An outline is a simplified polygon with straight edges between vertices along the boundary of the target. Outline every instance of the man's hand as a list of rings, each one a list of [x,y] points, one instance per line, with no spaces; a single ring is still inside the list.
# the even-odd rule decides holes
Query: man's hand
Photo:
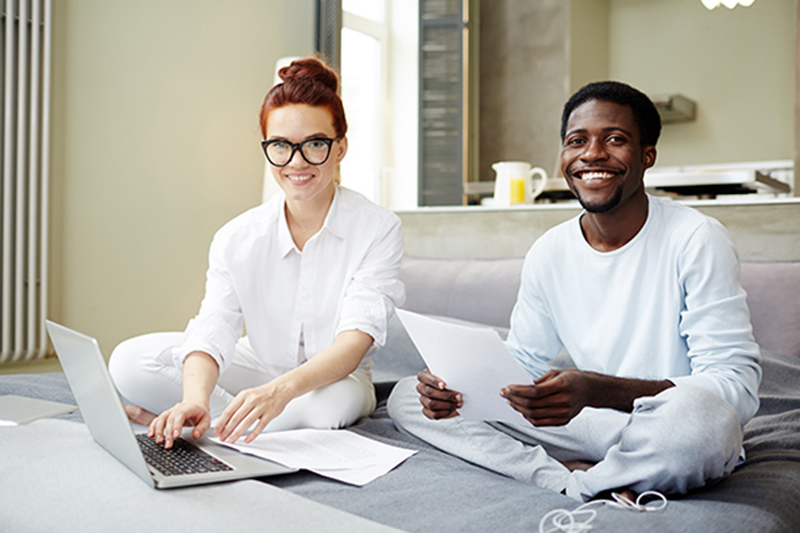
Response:
[[[157,443],[164,443],[165,448],[170,449],[175,438],[179,437],[184,426],[194,426],[192,434],[195,439],[200,438],[210,426],[211,418],[208,406],[187,402],[181,402],[161,414],[150,423],[147,437],[154,438]]]
[[[426,369],[419,373],[417,377],[418,383],[416,388],[420,395],[420,402],[423,407],[423,414],[430,419],[440,419],[451,418],[459,415],[457,410],[463,406],[463,399],[461,393],[446,389],[445,383]]]
[[[567,370],[551,370],[535,381],[533,385],[511,385],[501,389],[501,396],[507,400],[510,406],[520,413],[535,426],[556,426],[565,425],[581,411],[585,406],[590,405],[590,396],[592,388],[592,374],[575,369]]]
[[[625,412],[632,412],[633,402],[640,397],[653,396],[675,384],[667,380],[655,381],[623,378],[574,369],[551,370],[535,381],[533,385],[510,385],[501,390],[501,396],[507,399],[509,404],[535,426],[554,426],[565,425],[576,416],[584,407],[609,408]]]

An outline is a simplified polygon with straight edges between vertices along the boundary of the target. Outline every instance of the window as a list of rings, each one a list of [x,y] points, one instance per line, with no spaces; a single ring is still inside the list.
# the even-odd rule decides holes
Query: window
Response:
[[[341,62],[342,94],[348,119],[349,152],[342,164],[342,181],[344,185],[360,192],[372,200],[381,203],[381,184],[384,165],[385,125],[383,106],[386,99],[386,62],[385,57],[387,49],[386,26],[384,20],[384,0],[344,0],[341,39]]]
[[[363,194],[377,203],[392,208],[407,208],[416,206],[417,174],[417,33],[417,3],[406,0],[342,0],[341,63],[342,95],[348,119],[349,152],[341,166],[342,184]]]

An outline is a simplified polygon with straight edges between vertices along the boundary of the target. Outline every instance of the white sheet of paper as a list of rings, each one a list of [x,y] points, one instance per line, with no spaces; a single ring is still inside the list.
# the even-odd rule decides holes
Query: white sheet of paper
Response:
[[[297,429],[297,430],[261,433],[253,442],[246,444],[241,441],[231,444],[212,438],[216,442],[249,454],[258,456],[291,467],[309,470],[318,474],[351,484],[361,486],[387,473],[417,451],[387,445],[346,430]]]
[[[481,420],[504,421],[519,424],[530,424],[516,411],[498,394],[503,387],[513,384],[530,384],[532,380],[516,361],[497,332],[490,328],[483,328],[447,322],[404,310],[398,309],[397,314],[420,354],[432,373],[444,381],[448,389],[462,393],[464,405],[458,412],[467,420]]]
[[[68,413],[77,410],[77,406],[63,403],[13,395],[0,396],[0,426],[12,426],[26,424],[36,419],[53,417]]]

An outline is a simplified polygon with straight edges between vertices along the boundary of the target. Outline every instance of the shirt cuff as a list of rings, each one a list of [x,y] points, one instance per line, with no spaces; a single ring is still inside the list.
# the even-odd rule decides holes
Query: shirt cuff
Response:
[[[221,373],[230,364],[231,356],[234,352],[235,346],[239,339],[239,335],[223,320],[217,317],[193,318],[186,329],[183,344],[174,352],[173,361],[176,367],[182,370],[185,359],[190,353],[198,351],[206,353],[212,357],[218,365]]]

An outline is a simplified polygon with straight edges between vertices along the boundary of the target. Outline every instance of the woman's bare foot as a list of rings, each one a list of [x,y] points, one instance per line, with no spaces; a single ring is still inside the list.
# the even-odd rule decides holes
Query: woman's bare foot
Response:
[[[156,418],[156,415],[146,410],[139,406],[126,404],[124,407],[126,414],[131,422],[144,426],[149,426],[152,421]]]

